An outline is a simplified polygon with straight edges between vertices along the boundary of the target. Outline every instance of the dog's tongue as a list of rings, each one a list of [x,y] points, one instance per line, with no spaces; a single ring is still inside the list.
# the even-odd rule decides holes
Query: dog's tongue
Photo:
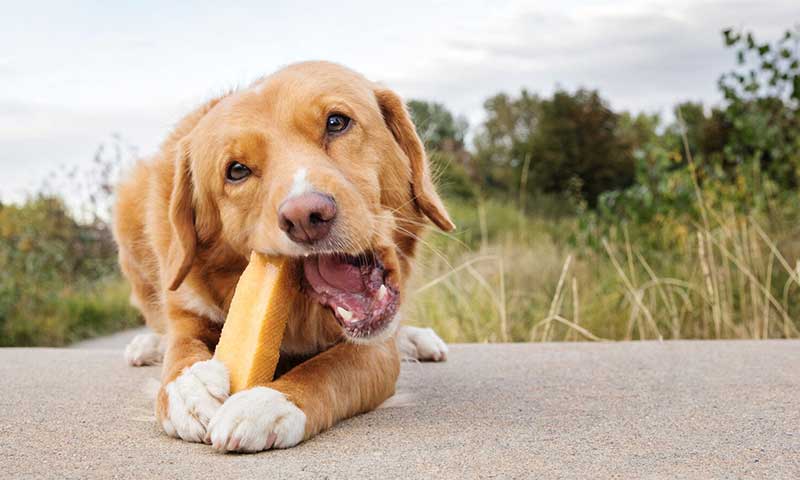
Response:
[[[331,255],[327,255],[316,257],[309,257],[304,260],[304,270],[307,280],[316,291],[322,293],[336,293],[336,291],[342,291],[350,293],[356,293],[364,291],[365,289],[360,268],[344,261],[344,259]]]
[[[398,290],[385,282],[386,271],[380,263],[373,258],[358,258],[339,255],[319,255],[305,258],[303,262],[305,284],[309,297],[317,301],[323,306],[329,308],[338,322],[353,338],[368,337],[385,326],[393,319],[398,307],[399,299]]]

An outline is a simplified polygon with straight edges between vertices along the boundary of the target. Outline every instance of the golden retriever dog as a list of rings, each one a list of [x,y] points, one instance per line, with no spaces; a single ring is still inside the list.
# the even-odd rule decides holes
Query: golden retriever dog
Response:
[[[156,399],[156,418],[167,434],[189,441],[209,443],[221,451],[256,451],[294,446],[344,419],[376,408],[394,393],[402,355],[425,360],[444,360],[447,348],[432,330],[396,326],[419,235],[427,218],[446,232],[454,227],[432,183],[424,149],[402,100],[393,92],[340,65],[322,62],[293,64],[244,88],[213,99],[182,118],[154,157],[138,163],[119,187],[114,224],[121,268],[132,286],[132,300],[154,333],[137,336],[126,349],[126,359],[134,366],[163,362],[162,385]],[[252,251],[291,258],[302,284],[285,331],[277,377],[270,383],[230,395],[227,368],[212,358],[236,284]]]

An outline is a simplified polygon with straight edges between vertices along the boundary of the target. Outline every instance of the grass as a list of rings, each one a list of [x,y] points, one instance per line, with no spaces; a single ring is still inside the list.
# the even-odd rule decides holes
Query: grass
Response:
[[[9,315],[2,324],[3,331],[0,337],[0,346],[63,346],[83,339],[107,334],[141,324],[138,314],[129,304],[130,291],[126,281],[118,276],[114,275],[77,288],[68,286],[62,290],[44,298],[23,296],[15,306],[18,313]]]
[[[561,323],[565,277],[564,261],[572,254],[550,231],[568,227],[551,221],[522,214],[498,202],[487,201],[473,207],[467,204],[452,204],[450,209],[461,231],[456,238],[432,233],[420,250],[420,257],[411,287],[412,297],[405,310],[412,323],[434,327],[447,341],[470,342],[521,341],[544,339],[536,324],[555,315],[561,317],[554,322]],[[581,262],[570,267],[583,275],[589,263]],[[605,287],[596,283],[592,289]]]
[[[797,289],[800,284],[797,237],[789,230],[780,228],[771,236],[755,217],[709,208],[700,187],[696,185],[702,220],[698,223],[658,223],[630,228],[622,222],[594,248],[586,242],[574,241],[581,231],[576,218],[547,219],[535,213],[526,215],[513,205],[481,200],[475,204],[455,203],[450,207],[462,231],[456,236],[432,234],[421,248],[418,269],[412,282],[413,295],[405,311],[412,323],[435,328],[448,342],[619,340],[652,339],[731,339],[794,338],[800,336],[796,311],[800,306]],[[660,247],[637,237],[676,239],[673,243]]]

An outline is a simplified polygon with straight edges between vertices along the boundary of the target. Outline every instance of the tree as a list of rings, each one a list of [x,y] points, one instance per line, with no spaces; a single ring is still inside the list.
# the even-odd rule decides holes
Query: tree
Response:
[[[433,165],[433,170],[439,187],[445,195],[463,198],[471,198],[475,195],[474,180],[471,175],[475,172],[470,153],[464,148],[464,141],[468,128],[468,123],[465,118],[454,116],[443,104],[418,100],[410,100],[407,105],[419,136],[425,144],[428,155]]]
[[[781,186],[794,189],[800,186],[800,48],[800,28],[786,31],[780,40],[773,44],[757,42],[753,34],[727,29],[723,31],[725,46],[736,49],[737,68],[721,76],[718,85],[725,98],[725,117],[730,125],[730,131],[725,143],[726,160],[730,163],[741,165],[759,162],[764,171]]]
[[[621,137],[618,130],[619,116],[608,108],[596,91],[578,90],[574,95],[558,90],[551,99],[542,103],[542,118],[533,141],[533,172],[545,191],[558,192],[571,182],[579,182],[580,192],[590,205],[594,205],[599,195],[606,191],[624,188],[632,184],[634,177],[634,162],[632,146]]]
[[[541,99],[523,89],[517,99],[502,93],[496,95],[483,102],[487,117],[475,138],[476,160],[477,169],[480,173],[478,180],[484,188],[490,191],[511,192],[517,190],[521,184],[522,174],[526,164],[530,165],[531,141],[541,115]]]
[[[459,148],[463,148],[464,140],[468,127],[468,121],[462,117],[456,117],[441,103],[418,100],[410,100],[407,105],[420,137],[429,149],[438,150],[453,150]]]
[[[578,193],[591,205],[595,204],[600,194],[606,191],[624,188],[633,183],[635,167],[633,154],[634,146],[621,132],[619,115],[612,111],[596,91],[580,89],[573,94],[559,89],[550,99],[542,99],[523,90],[517,99],[501,93],[491,98],[485,104],[487,118],[476,138],[476,157],[485,175],[484,182],[489,188],[514,191],[524,187],[527,195],[542,192],[558,193],[572,191]]]

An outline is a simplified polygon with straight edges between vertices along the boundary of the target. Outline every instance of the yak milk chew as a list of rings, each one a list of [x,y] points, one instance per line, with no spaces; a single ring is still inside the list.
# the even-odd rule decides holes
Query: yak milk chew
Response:
[[[231,393],[272,382],[279,357],[280,347],[293,298],[299,285],[292,263],[280,257],[269,256],[253,252],[248,265],[237,283],[231,305],[214,356],[229,369]]]

